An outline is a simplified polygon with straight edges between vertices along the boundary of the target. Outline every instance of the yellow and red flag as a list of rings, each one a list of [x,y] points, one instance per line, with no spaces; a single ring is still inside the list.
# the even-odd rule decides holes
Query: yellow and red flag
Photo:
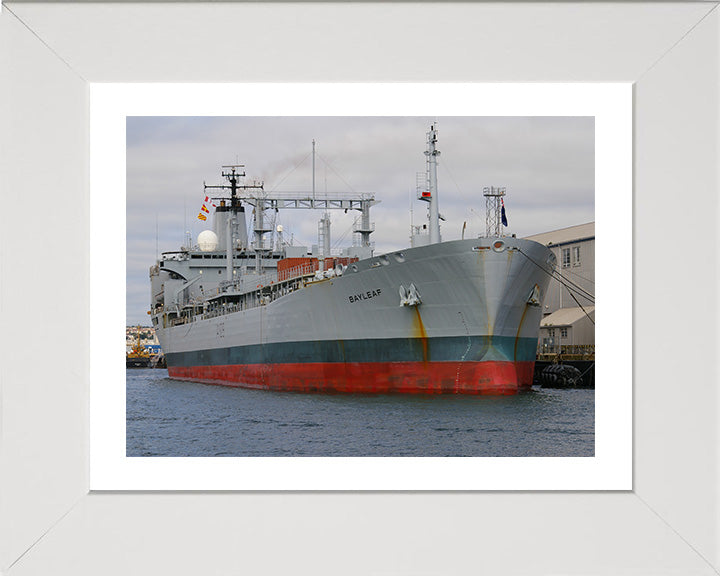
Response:
[[[204,221],[208,220],[205,214],[209,214],[210,212],[207,206],[209,204],[214,207],[217,205],[211,200],[209,196],[205,196],[204,201],[198,214],[198,219]]]

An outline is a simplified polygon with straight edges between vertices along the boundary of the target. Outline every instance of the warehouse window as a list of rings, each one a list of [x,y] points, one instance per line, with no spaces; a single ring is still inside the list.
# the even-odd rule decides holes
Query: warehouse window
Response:
[[[579,266],[581,262],[580,257],[580,246],[575,246],[572,248],[573,262],[573,266]]]
[[[563,248],[562,251],[562,268],[566,268],[570,266],[570,249],[568,248]]]

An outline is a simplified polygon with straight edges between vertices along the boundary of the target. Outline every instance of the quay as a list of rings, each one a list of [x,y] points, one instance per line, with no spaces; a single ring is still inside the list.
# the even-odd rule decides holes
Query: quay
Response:
[[[571,366],[579,370],[581,375],[581,381],[574,387],[595,388],[595,354],[594,345],[577,345],[573,346],[561,346],[559,350],[551,352],[543,352],[539,351],[536,357],[533,382],[534,385],[542,385],[542,373],[548,366],[559,365],[564,365]]]

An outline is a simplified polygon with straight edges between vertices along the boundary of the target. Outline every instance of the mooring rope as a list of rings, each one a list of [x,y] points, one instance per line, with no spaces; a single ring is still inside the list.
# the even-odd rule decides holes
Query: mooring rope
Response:
[[[543,267],[521,249],[517,248],[519,252],[544,272],[567,288],[569,293],[591,322],[595,325],[594,321],[572,292],[576,292],[589,300],[594,304],[595,302],[594,296],[580,287],[576,285],[566,278],[556,270],[550,273]],[[559,276],[554,276],[556,272]]]

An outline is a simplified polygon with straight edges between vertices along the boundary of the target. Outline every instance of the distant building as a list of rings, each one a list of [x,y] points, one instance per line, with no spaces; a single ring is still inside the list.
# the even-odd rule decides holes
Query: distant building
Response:
[[[548,247],[554,254],[557,260],[556,275],[562,277],[551,279],[543,303],[544,318],[541,322],[538,344],[538,353],[586,353],[594,348],[595,290],[595,226],[592,222],[527,237]]]
[[[131,351],[138,341],[138,335],[140,335],[140,344],[148,351],[152,354],[158,354],[160,348],[158,339],[153,328],[146,326],[126,326],[126,353]]]

